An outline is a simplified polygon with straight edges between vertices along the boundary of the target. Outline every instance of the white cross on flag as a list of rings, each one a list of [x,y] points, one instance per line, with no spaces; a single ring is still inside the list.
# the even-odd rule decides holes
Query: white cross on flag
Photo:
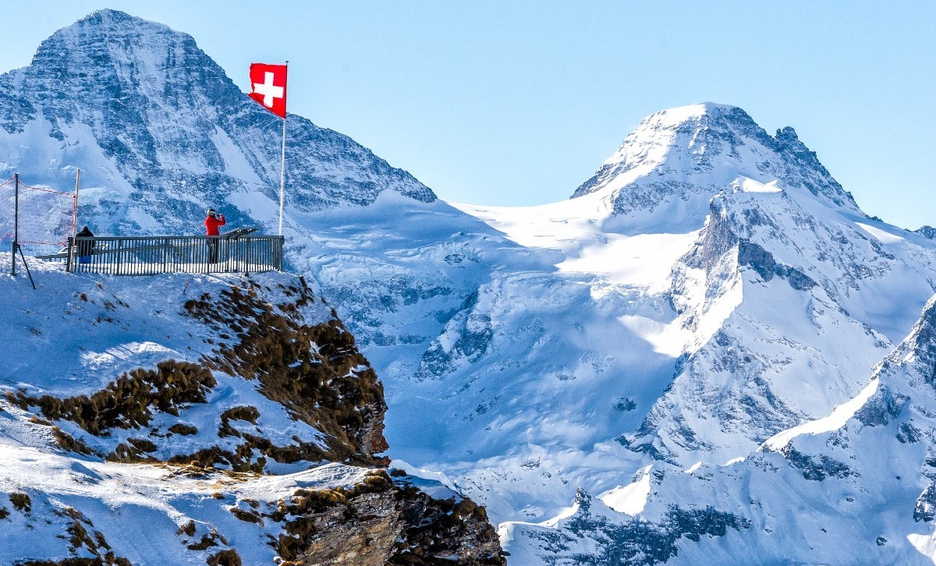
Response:
[[[287,66],[253,63],[250,67],[251,97],[273,113],[283,118],[286,118],[286,96]]]

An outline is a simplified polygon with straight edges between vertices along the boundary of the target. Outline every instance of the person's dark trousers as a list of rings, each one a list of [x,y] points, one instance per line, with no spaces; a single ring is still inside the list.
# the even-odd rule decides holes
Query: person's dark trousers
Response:
[[[209,258],[209,263],[218,263],[218,238],[215,236],[208,236]]]

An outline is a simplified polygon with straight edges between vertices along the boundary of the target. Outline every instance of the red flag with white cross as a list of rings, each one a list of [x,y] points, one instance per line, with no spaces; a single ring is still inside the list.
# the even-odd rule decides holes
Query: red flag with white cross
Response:
[[[287,66],[252,63],[250,69],[251,93],[248,95],[273,113],[283,118],[286,118],[286,96]]]

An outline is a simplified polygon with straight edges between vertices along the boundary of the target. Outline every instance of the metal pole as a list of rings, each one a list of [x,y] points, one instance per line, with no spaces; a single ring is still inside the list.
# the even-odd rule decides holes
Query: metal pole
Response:
[[[19,182],[18,172],[14,174],[15,186],[14,209],[14,234],[12,252],[11,273],[12,277],[16,275],[16,253],[18,249],[18,204]]]
[[[73,218],[72,237],[76,237],[77,233],[77,217],[78,195],[79,188],[80,182],[80,169],[78,169],[76,175],[76,181],[74,198],[73,207]]]
[[[70,236],[67,240],[66,268],[66,272],[72,272],[74,268],[75,248],[76,243],[75,238]]]
[[[17,244],[17,249],[18,249],[25,268],[33,289],[35,290],[37,289],[28,267],[28,265],[21,249]]]
[[[283,215],[284,205],[285,183],[285,160],[286,138],[286,116],[284,115],[283,119],[282,142],[281,165],[281,180],[280,195],[279,218],[279,235],[283,235]],[[288,76],[288,61],[286,61],[287,71],[287,78]],[[286,86],[284,83],[284,93]]]

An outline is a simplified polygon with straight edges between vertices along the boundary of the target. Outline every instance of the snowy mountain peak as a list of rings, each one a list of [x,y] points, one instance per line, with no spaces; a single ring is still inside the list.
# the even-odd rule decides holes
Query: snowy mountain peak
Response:
[[[574,192],[573,198],[600,193],[610,198],[613,214],[622,215],[640,211],[653,212],[658,220],[677,215],[699,226],[707,213],[709,198],[730,187],[740,178],[748,178],[763,184],[776,183],[780,188],[809,194],[831,206],[859,212],[851,197],[819,162],[815,154],[800,141],[792,128],[780,129],[773,138],[741,108],[708,102],[660,111],[644,119],[594,175]]]
[[[146,21],[118,10],[107,8],[94,11],[77,22],[79,24],[90,21],[101,22],[120,22],[133,21],[144,22]],[[146,22],[147,24],[156,26],[168,27],[154,22]]]
[[[164,25],[143,20],[115,10],[100,10],[57,32],[40,45],[30,67],[23,69],[23,86],[30,96],[24,97],[53,125],[49,136],[64,142],[66,127],[78,122],[95,128],[102,117],[139,122],[148,126],[160,119],[170,119],[187,126],[181,130],[194,131],[212,129],[219,116],[219,107],[240,104],[243,95],[220,67],[197,46],[193,38],[187,34],[174,31]],[[159,155],[161,149],[151,132],[132,130],[124,133],[131,141],[125,142],[134,167],[143,167],[167,160],[168,155]],[[105,151],[120,153],[121,140],[106,140]],[[201,167],[211,168],[210,159],[202,158]],[[134,151],[134,141],[140,144],[140,151]],[[179,134],[168,132],[177,139]]]
[[[734,106],[709,102],[703,102],[690,105],[661,110],[644,119],[638,129],[646,124],[680,127],[684,124],[700,123],[706,125],[721,122],[729,122],[735,120],[739,122],[754,122],[742,109]]]
[[[231,223],[275,227],[280,175],[281,122],[239,90],[221,68],[187,34],[115,10],[99,10],[43,41],[30,66],[0,76],[0,177],[5,178],[15,172],[30,183],[61,187],[74,186],[75,169],[83,170],[79,215],[99,232],[113,234],[186,233],[200,224],[204,208],[224,206]],[[289,217],[346,204],[369,205],[387,189],[421,202],[433,202],[434,193],[406,172],[393,167],[346,136],[317,126],[302,117],[290,115],[287,124],[286,165],[286,231],[295,225]]]
[[[81,30],[86,31],[90,29],[106,29],[108,36],[112,39],[134,35],[133,28],[155,30],[159,29],[177,36],[191,37],[184,33],[174,32],[166,25],[136,17],[122,11],[108,8],[94,11],[71,26],[62,29],[52,35],[76,33]]]
[[[70,26],[61,29],[41,43],[32,62],[35,72],[60,70],[56,62],[82,63],[88,66],[75,66],[65,69],[66,73],[58,75],[61,81],[105,82],[113,78],[129,86],[153,87],[206,69],[225,78],[223,70],[200,49],[190,35],[176,31],[160,23],[152,22],[115,10],[106,9],[96,11]],[[203,80],[189,85],[194,88],[206,85]],[[142,79],[159,81],[156,85],[145,83]],[[237,89],[233,82],[226,80],[230,88]]]

